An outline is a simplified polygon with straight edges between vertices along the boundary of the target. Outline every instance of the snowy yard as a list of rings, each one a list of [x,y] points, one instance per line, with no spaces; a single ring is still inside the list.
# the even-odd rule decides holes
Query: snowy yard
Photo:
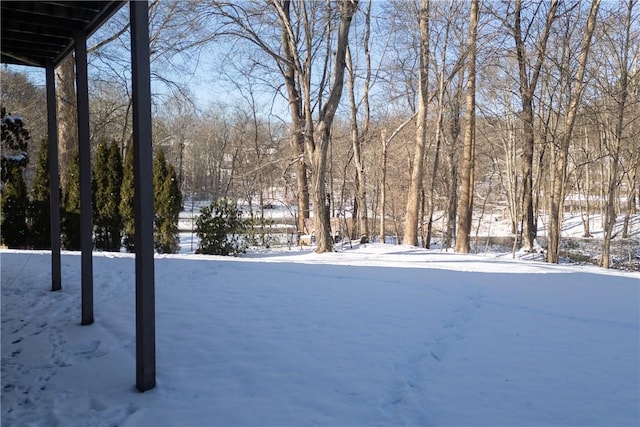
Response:
[[[50,293],[50,253],[1,250],[2,330],[2,425],[69,426],[325,426],[525,425],[636,426],[640,424],[640,274],[513,260],[509,257],[464,255],[392,245],[370,245],[323,255],[299,249],[251,253],[239,259],[190,255],[156,256],[157,361],[158,385],[144,395],[135,391],[134,257],[127,254],[94,254],[95,324],[80,327],[80,253],[62,252],[63,291]]]

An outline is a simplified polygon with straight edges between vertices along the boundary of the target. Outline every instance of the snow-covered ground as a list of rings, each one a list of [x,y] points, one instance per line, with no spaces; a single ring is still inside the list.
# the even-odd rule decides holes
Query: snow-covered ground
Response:
[[[98,253],[94,254],[95,324],[80,327],[80,253],[62,253],[63,291],[50,293],[50,253],[0,250],[2,303],[2,425],[65,426],[382,426],[469,425],[513,426],[528,425],[640,426],[640,274],[513,260],[508,256],[463,255],[392,245],[367,245],[323,255],[300,249],[250,253],[240,259],[189,255],[157,256],[155,261],[157,328],[157,388],[142,394],[135,390],[134,258],[127,254]]]
[[[566,213],[563,219],[562,238],[560,249],[560,263],[589,264],[600,265],[603,248],[603,218],[599,213],[584,217],[578,213]],[[474,216],[471,238],[471,252],[478,253],[496,252],[511,256],[514,237],[511,233],[511,224],[506,212],[495,211]],[[630,215],[627,231],[629,236],[622,239],[624,227],[624,216],[620,214],[613,230],[615,238],[611,241],[610,254],[610,267],[614,269],[640,271],[640,214]],[[270,223],[263,230],[267,237],[271,247],[283,247],[297,243],[293,216],[289,208],[281,203],[273,202],[270,209],[264,209],[265,220]],[[192,202],[190,198],[185,204],[185,210],[181,213],[179,222],[180,236],[180,254],[193,254],[198,247],[199,241],[195,228],[195,219],[199,215],[200,207],[206,205],[206,201]],[[442,230],[446,229],[446,219],[442,212],[436,212],[431,247],[440,248],[444,241]],[[546,250],[547,216],[539,216],[538,221],[538,249]],[[545,255],[538,253],[524,256],[520,253],[520,258],[545,260]],[[584,237],[584,222],[588,218],[591,237]],[[397,242],[396,236],[386,236],[386,243]],[[240,204],[247,218],[249,210],[248,205]],[[342,235],[347,235],[347,229],[336,230]],[[345,242],[340,242],[339,247],[345,247]],[[378,241],[379,237],[374,235],[373,240]]]

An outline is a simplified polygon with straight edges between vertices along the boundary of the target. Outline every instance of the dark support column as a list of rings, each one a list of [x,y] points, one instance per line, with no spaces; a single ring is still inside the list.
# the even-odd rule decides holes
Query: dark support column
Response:
[[[150,72],[150,61],[148,23],[148,1],[130,1],[132,64],[133,124],[134,175],[135,235],[136,270],[136,385],[139,391],[143,392],[155,387],[156,378],[155,333],[154,258],[153,225],[154,215],[151,110]]]
[[[48,146],[49,168],[50,216],[52,285],[51,291],[56,291],[61,289],[61,268],[60,249],[61,245],[60,232],[60,192],[58,154],[58,135],[55,82],[55,69],[52,63],[46,65],[47,116],[48,120]]]
[[[81,220],[80,228],[81,236],[81,261],[82,325],[92,324],[94,320],[93,305],[93,282],[92,259],[92,196],[91,173],[91,160],[89,118],[87,58],[86,37],[82,32],[76,32],[75,37],[76,74],[79,155],[80,159],[80,198]]]

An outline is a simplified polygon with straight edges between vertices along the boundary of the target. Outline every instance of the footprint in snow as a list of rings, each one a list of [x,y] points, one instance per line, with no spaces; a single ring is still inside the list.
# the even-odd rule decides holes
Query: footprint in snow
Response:
[[[100,357],[106,355],[106,351],[98,351],[101,344],[101,340],[93,340],[80,343],[72,347],[72,354],[78,357],[88,359],[96,357]]]

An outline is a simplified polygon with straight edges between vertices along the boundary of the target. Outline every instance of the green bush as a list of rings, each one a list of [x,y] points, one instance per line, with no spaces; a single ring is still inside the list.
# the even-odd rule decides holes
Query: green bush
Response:
[[[123,167],[119,147],[116,143],[108,144],[103,141],[98,144],[95,156],[95,166],[93,170],[93,218],[96,249],[119,252],[121,247],[122,220],[119,209],[123,174]]]
[[[247,244],[243,235],[249,226],[249,220],[242,217],[242,211],[237,208],[236,204],[226,199],[222,199],[200,209],[201,214],[196,218],[196,231],[200,240],[200,244],[197,253],[216,255],[235,255],[246,252]]]
[[[26,216],[28,205],[28,199],[26,186],[22,175],[23,168],[16,164],[10,165],[6,173],[6,180],[2,189],[1,202],[2,209],[1,232],[2,242],[10,248],[26,248],[28,240],[28,231],[26,221]]]
[[[63,204],[62,227],[62,243],[65,249],[69,250],[76,251],[81,249],[81,242],[80,225],[81,221],[80,208],[80,183],[79,179],[80,163],[79,152],[77,149],[72,152],[70,163],[68,166],[67,179],[64,192]]]
[[[182,197],[176,172],[173,166],[167,163],[163,149],[158,151],[154,160],[154,208],[155,212],[154,221],[154,242],[156,250],[160,253],[176,253],[180,250],[179,241],[179,231],[178,227],[179,219],[179,215],[182,209]]]
[[[133,152],[133,147],[129,147],[126,153],[123,170],[123,175],[120,192],[120,197],[119,212],[122,220],[123,234],[123,243],[127,251],[131,253],[135,252],[135,219],[134,196],[134,175]]]

